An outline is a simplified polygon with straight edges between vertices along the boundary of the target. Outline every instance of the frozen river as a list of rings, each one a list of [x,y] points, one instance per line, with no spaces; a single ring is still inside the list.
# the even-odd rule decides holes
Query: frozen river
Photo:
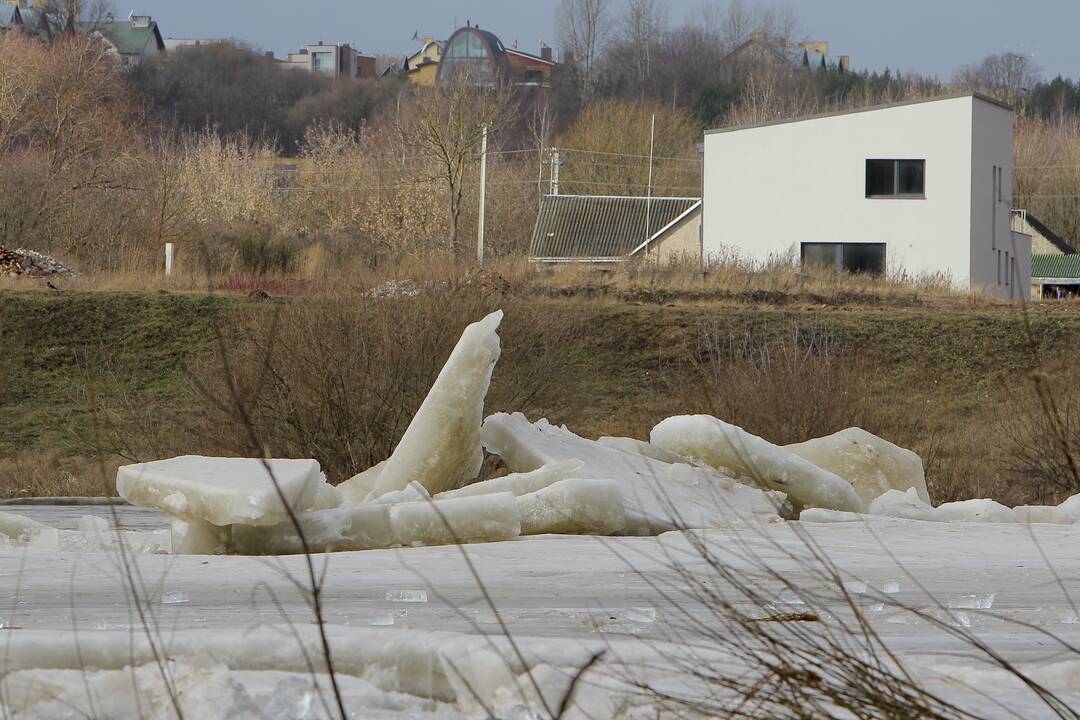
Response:
[[[326,578],[323,600],[327,622],[348,628],[500,634],[500,619],[514,636],[608,643],[619,639],[708,644],[715,611],[695,597],[687,576],[725,591],[725,582],[680,533],[669,533],[656,538],[541,537],[464,547],[495,608],[490,607],[458,547],[432,547],[340,553],[317,558]],[[918,669],[965,668],[965,673],[982,664],[979,653],[901,605],[967,630],[1012,661],[1039,667],[1056,662],[1076,667],[1059,677],[1056,691],[1080,699],[1080,658],[1050,639],[1052,635],[1080,647],[1080,629],[1072,599],[1080,599],[1080,530],[1071,525],[955,524],[879,519],[870,523],[802,524],[842,575],[845,588],[886,644]],[[158,627],[169,633],[197,630],[245,631],[288,622],[310,624],[311,612],[291,579],[305,577],[302,557],[177,556],[150,554],[135,556],[139,592]],[[13,637],[31,638],[37,631],[78,632],[83,639],[106,630],[125,632],[139,627],[117,553],[0,549],[0,620]],[[776,601],[776,609],[796,613],[801,605],[778,578],[837,597],[822,606],[839,618],[851,614],[841,593],[823,586],[794,523],[762,522],[703,533],[714,556]],[[110,508],[36,507],[16,510],[48,524],[73,528],[86,513],[112,518]],[[126,526],[143,529],[162,527],[163,515],[122,506],[115,509]],[[994,692],[1027,717],[1041,716],[1046,709],[1019,690],[1010,695],[1000,688]],[[976,691],[972,703],[986,700]]]

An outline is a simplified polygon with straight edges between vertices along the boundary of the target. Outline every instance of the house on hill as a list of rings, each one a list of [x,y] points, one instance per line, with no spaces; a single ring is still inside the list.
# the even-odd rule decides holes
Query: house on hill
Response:
[[[643,259],[665,264],[685,258],[696,260],[701,257],[700,238],[701,202],[700,198],[558,195],[546,195],[542,201],[530,246],[529,259],[532,263],[549,265],[571,263],[610,265]]]
[[[166,52],[166,46],[156,22],[149,15],[133,15],[127,20],[111,20],[75,23],[76,31],[101,38],[109,53],[119,59],[123,66],[128,66],[157,56]]]
[[[442,55],[444,44],[435,40],[429,36],[425,36],[420,49],[405,58],[402,69],[406,74],[407,79],[411,82],[421,85],[429,86],[435,84],[438,68]]]
[[[945,276],[959,287],[983,290],[1004,298],[1018,299],[1029,292],[1032,237],[1012,229],[1013,109],[983,95],[969,93],[711,131],[705,134],[703,241],[704,259],[733,255],[758,264],[792,256],[805,266],[821,266],[849,272],[915,276]]]
[[[551,73],[555,66],[551,48],[541,43],[540,55],[535,55],[513,48],[507,48],[495,34],[471,25],[456,30],[446,44],[446,48],[438,64],[436,83],[448,83],[465,74],[473,82],[481,85],[510,84],[517,86],[550,86]]]
[[[722,61],[722,65],[731,68],[769,65],[793,69],[820,70],[830,70],[846,74],[850,69],[850,57],[846,55],[832,55],[829,51],[829,42],[822,41],[793,42],[761,32],[754,32],[748,39],[729,53]]]

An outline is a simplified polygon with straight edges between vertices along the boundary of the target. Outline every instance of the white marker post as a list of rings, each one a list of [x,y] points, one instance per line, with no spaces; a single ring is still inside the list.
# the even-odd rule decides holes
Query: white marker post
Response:
[[[170,242],[171,243],[165,243],[165,275],[169,276],[172,274],[174,258],[174,244]]]
[[[481,154],[480,187],[478,225],[477,256],[479,264],[482,265],[484,260],[485,212],[486,198],[486,184],[488,129],[487,124],[483,128]]]

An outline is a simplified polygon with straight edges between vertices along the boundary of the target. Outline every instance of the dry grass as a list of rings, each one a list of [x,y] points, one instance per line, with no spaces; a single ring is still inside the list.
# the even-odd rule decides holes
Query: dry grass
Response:
[[[108,458],[103,461],[93,457],[67,456],[56,450],[37,450],[24,452],[7,457],[0,457],[0,498],[9,499],[40,497],[114,497],[115,489],[110,482],[102,479],[114,477],[116,470],[124,461],[118,457]]]

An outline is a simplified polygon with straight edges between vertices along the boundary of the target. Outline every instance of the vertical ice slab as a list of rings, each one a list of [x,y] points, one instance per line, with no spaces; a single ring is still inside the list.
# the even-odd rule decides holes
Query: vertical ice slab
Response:
[[[849,481],[866,507],[889,489],[903,491],[913,487],[923,502],[930,503],[922,461],[916,453],[898,446],[857,427],[852,427],[827,436],[796,444],[786,445],[785,449]]]
[[[500,355],[500,341],[496,332],[503,316],[502,311],[495,311],[483,319],[468,326],[391,456],[381,470],[368,499],[407,487],[410,482],[417,481],[433,494],[456,488],[476,478],[483,460],[479,436],[485,398],[494,366]]]
[[[288,520],[286,508],[274,485],[275,480],[289,506],[296,512],[312,508],[322,477],[318,462],[314,460],[227,458],[184,456],[171,459],[123,466],[118,469],[116,484],[118,493],[133,505],[158,509],[176,518],[187,521],[203,521],[220,527],[235,524],[256,525],[274,525]]]
[[[736,426],[707,415],[669,417],[652,429],[650,443],[672,452],[697,459],[713,467],[729,469],[762,485],[787,493],[792,500],[804,506],[855,512],[863,512],[863,502],[848,481],[832,472],[821,468],[790,451],[775,445]]]

